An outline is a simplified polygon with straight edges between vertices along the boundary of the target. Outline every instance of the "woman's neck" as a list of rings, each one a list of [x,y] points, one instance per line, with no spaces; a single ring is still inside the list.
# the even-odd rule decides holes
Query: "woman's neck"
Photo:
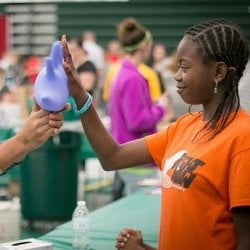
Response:
[[[136,53],[132,55],[128,54],[124,55],[124,59],[128,60],[132,63],[137,66],[141,63],[142,63],[142,59],[140,55],[141,54]]]
[[[203,105],[203,120],[206,121],[210,121],[214,116],[217,110],[219,104],[217,105],[206,105],[208,106]],[[237,103],[235,103],[233,107],[231,109],[230,113],[232,113],[236,111],[237,109]]]

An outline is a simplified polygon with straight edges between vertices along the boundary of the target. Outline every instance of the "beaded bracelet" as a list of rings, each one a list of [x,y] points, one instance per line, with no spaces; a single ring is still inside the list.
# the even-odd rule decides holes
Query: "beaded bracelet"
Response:
[[[81,115],[82,114],[83,114],[88,110],[92,103],[93,99],[93,98],[87,91],[88,98],[86,102],[81,109],[78,110],[76,104],[74,100],[73,101],[73,109],[76,113]]]

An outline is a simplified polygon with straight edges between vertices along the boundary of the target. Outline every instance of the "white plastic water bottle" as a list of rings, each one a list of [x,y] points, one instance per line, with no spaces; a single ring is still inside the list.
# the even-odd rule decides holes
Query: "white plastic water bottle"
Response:
[[[77,201],[77,206],[74,211],[73,214],[72,218],[73,236],[72,248],[75,250],[88,250],[89,248],[89,244],[90,240],[89,239],[89,235],[90,221],[89,212],[87,208],[86,203],[85,201]]]

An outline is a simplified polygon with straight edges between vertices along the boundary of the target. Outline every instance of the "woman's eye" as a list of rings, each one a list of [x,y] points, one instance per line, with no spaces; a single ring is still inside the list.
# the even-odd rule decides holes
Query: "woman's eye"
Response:
[[[182,65],[177,65],[177,68],[182,70],[184,71],[188,68],[186,66]]]
[[[185,69],[188,67],[184,65],[177,65],[178,68]]]

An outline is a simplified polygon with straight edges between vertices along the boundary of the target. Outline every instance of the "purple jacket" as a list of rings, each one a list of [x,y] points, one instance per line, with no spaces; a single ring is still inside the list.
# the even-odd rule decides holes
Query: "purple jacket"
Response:
[[[111,120],[111,132],[114,137],[119,143],[123,143],[135,139],[141,138],[149,134],[156,132],[156,125],[164,117],[165,110],[163,106],[153,103],[150,94],[147,80],[140,74],[136,66],[127,60],[124,60],[121,65],[121,68],[118,73],[112,84],[111,89],[109,107],[109,112]]]

